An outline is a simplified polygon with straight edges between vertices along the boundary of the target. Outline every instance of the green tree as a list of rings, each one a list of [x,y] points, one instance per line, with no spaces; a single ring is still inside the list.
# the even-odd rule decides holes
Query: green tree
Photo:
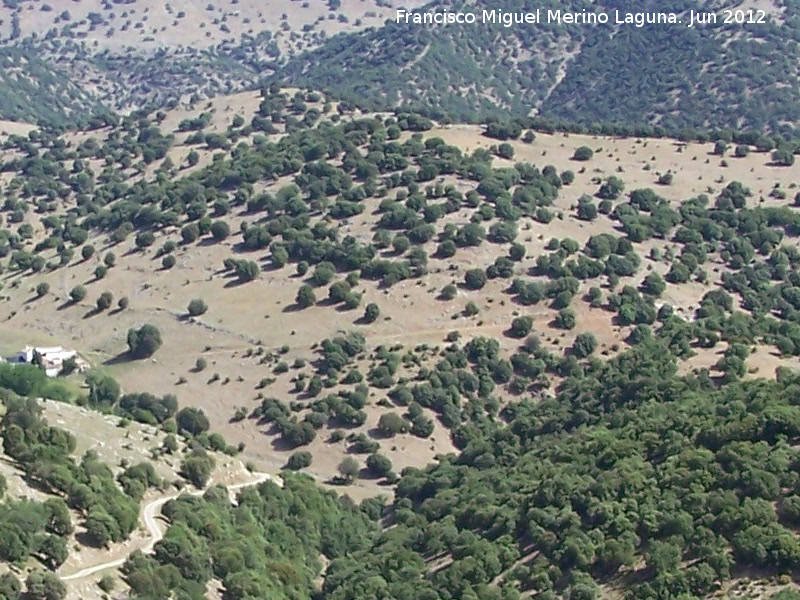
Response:
[[[198,435],[208,430],[210,426],[209,420],[202,409],[191,407],[183,407],[176,415],[176,421],[179,431],[188,433],[193,436]]]
[[[566,308],[561,310],[560,310],[556,317],[555,321],[555,325],[559,328],[568,330],[573,329],[576,325],[576,314],[572,309]]]
[[[577,161],[586,161],[590,160],[593,156],[593,151],[587,146],[579,146],[575,151],[572,158]]]
[[[316,298],[312,287],[304,283],[299,289],[296,296],[296,304],[301,308],[306,308],[312,306],[316,302]]]
[[[373,303],[368,303],[365,309],[365,312],[362,318],[364,323],[372,323],[377,320],[380,315],[380,310],[377,304]]]
[[[65,586],[55,574],[43,571],[34,571],[26,578],[26,592],[30,600],[63,600],[66,596],[67,591]]]
[[[212,457],[203,452],[199,452],[185,459],[180,468],[180,474],[195,486],[200,489],[206,486],[214,469],[215,463]]]
[[[160,331],[154,325],[146,324],[137,329],[129,329],[127,336],[127,341],[129,352],[132,357],[137,359],[148,358],[154,354],[162,345],[162,340]]]
[[[659,297],[663,294],[666,289],[666,284],[662,277],[657,273],[654,272],[647,275],[644,279],[641,285],[642,292],[650,296]]]
[[[207,311],[208,307],[206,303],[201,299],[196,298],[190,301],[187,307],[187,311],[190,316],[194,317],[199,316],[203,314]]]
[[[360,471],[360,467],[357,461],[351,457],[346,457],[338,464],[338,471],[344,480],[349,483],[358,478]]]
[[[19,600],[21,596],[22,586],[18,578],[12,573],[5,573],[0,576],[0,600]]]
[[[483,288],[487,281],[485,270],[478,268],[468,270],[465,274],[464,279],[466,287],[472,290],[477,290]]]
[[[607,200],[613,200],[617,199],[624,189],[624,182],[617,177],[611,175],[601,186],[597,194],[599,198]]]
[[[90,406],[96,407],[109,406],[113,406],[119,400],[121,392],[119,384],[113,377],[104,374],[98,371],[92,370],[87,374],[86,383],[89,389],[88,399]]]
[[[87,292],[85,287],[80,285],[73,288],[70,292],[70,297],[73,303],[78,303],[82,301],[86,298]]]
[[[38,550],[44,564],[52,570],[55,570],[63,564],[68,557],[68,552],[65,538],[55,535],[45,535],[39,542]]]
[[[301,450],[293,453],[289,458],[287,462],[286,468],[290,470],[299,470],[307,467],[311,465],[313,457],[311,453],[307,451]]]
[[[142,249],[149,247],[155,242],[155,236],[152,232],[146,231],[137,235],[135,239],[135,244],[137,248]]]
[[[211,224],[210,232],[215,241],[222,241],[227,238],[230,234],[230,228],[227,222],[219,220]]]
[[[408,422],[395,412],[388,412],[381,415],[378,422],[377,429],[384,435],[389,436],[393,436],[399,433],[404,433],[409,430],[409,426]]]
[[[98,298],[96,302],[96,306],[98,311],[102,311],[108,309],[111,305],[113,301],[113,293],[106,291],[101,294]]]
[[[529,316],[521,316],[513,319],[510,330],[513,337],[520,338],[526,337],[531,331],[533,323],[533,318]]]
[[[385,477],[392,472],[392,461],[387,457],[379,453],[374,453],[369,455],[366,462],[367,467],[376,477]]]
[[[777,165],[782,166],[791,166],[795,163],[795,158],[792,149],[784,146],[777,149],[772,153],[772,162]]]
[[[595,335],[589,332],[585,332],[578,335],[575,340],[572,347],[573,352],[577,357],[582,358],[588,357],[590,355],[597,349],[597,341]]]

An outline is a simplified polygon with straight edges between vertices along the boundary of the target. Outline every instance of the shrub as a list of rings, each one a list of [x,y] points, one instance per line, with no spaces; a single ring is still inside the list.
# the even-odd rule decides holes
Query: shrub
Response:
[[[511,334],[513,337],[520,338],[526,337],[531,331],[533,323],[533,318],[529,316],[521,316],[513,319],[511,326]]]
[[[351,457],[345,457],[340,463],[338,467],[338,471],[345,481],[349,482],[355,479],[357,479],[360,471],[359,463]]]
[[[464,278],[465,286],[472,290],[477,290],[482,288],[486,285],[487,277],[483,269],[476,268],[468,270],[465,274]]]
[[[136,236],[135,240],[135,244],[137,248],[142,249],[146,248],[152,245],[155,241],[155,235],[151,232],[147,231],[141,233]]]
[[[185,460],[181,466],[180,470],[180,474],[198,488],[202,488],[207,484],[214,467],[214,458],[204,452],[196,453]]]
[[[101,311],[108,309],[111,305],[113,301],[113,293],[106,291],[101,294],[98,298],[96,302],[97,310]]]
[[[370,303],[366,306],[363,318],[364,323],[370,323],[374,322],[378,318],[380,314],[380,310],[377,304],[373,303]]]
[[[100,265],[95,268],[94,273],[96,279],[102,279],[106,276],[107,272],[107,267],[103,265]]]
[[[290,470],[297,470],[311,466],[313,456],[310,452],[302,450],[293,453],[289,458],[285,467]]]
[[[98,587],[103,591],[107,593],[111,593],[116,586],[116,579],[111,575],[105,575],[98,581]]]
[[[441,291],[439,296],[443,300],[451,300],[456,297],[457,291],[457,287],[453,284],[449,284],[444,286]]]
[[[785,147],[781,147],[772,152],[772,160],[775,165],[784,166],[791,166],[795,163],[795,158],[791,148]]]
[[[210,425],[209,421],[204,412],[200,409],[192,407],[186,407],[177,412],[175,419],[179,432],[185,432],[193,436],[198,435],[208,430]]]
[[[373,453],[368,456],[366,463],[368,469],[375,475],[379,477],[384,477],[388,475],[392,472],[392,463],[390,459],[384,455],[377,453]]]
[[[127,336],[127,341],[129,349],[129,353],[135,358],[147,358],[153,355],[159,349],[162,344],[162,340],[160,332],[154,325],[146,324],[138,329],[129,329]]]
[[[575,340],[572,347],[573,352],[577,357],[582,358],[588,357],[590,355],[597,349],[597,341],[595,337],[592,333],[586,332],[578,335]]]
[[[85,299],[87,294],[87,289],[83,286],[76,286],[71,290],[70,294],[71,302],[78,303]]]
[[[195,223],[190,223],[182,228],[181,235],[183,242],[188,244],[197,240],[200,234],[199,226]]]
[[[207,304],[201,299],[192,299],[189,303],[187,307],[187,311],[189,315],[193,317],[203,315],[207,310]]]
[[[560,310],[555,320],[555,325],[560,328],[569,330],[574,328],[576,324],[576,316],[574,311],[568,308]]]
[[[586,161],[590,160],[593,156],[593,151],[589,147],[584,145],[577,148],[572,156],[573,160],[580,161]]]
[[[49,292],[50,288],[49,283],[45,282],[40,282],[36,287],[36,295],[40,298],[44,296]]]
[[[243,260],[235,262],[234,270],[240,282],[246,282],[254,280],[260,272],[260,268],[255,261],[248,261]]]
[[[395,412],[389,412],[382,415],[381,416],[378,423],[377,428],[381,433],[387,436],[393,436],[399,433],[406,433],[409,429],[409,423]]]
[[[316,302],[316,298],[312,287],[306,284],[299,288],[296,297],[296,304],[301,308],[306,308],[312,306]]]
[[[221,241],[227,238],[230,234],[230,228],[226,221],[216,221],[211,225],[210,232],[213,238],[217,241]]]
[[[163,269],[170,269],[175,266],[177,261],[174,255],[170,254],[165,256],[164,256],[161,262]]]
[[[129,305],[129,300],[127,297],[123,297],[121,298],[120,298],[117,304],[118,308],[122,310],[126,309]]]
[[[58,576],[51,572],[39,571],[32,571],[26,580],[26,586],[27,590],[26,597],[32,600],[63,600],[66,596],[67,589]]]

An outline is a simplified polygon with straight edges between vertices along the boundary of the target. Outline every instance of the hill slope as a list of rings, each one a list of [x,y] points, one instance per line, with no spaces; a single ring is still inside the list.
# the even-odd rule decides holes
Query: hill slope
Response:
[[[0,148],[0,180],[7,198],[0,209],[0,350],[7,355],[28,344],[74,346],[94,369],[52,381],[32,365],[40,387],[19,387],[19,393],[66,398],[154,426],[148,440],[122,438],[149,451],[169,432],[188,431],[196,443],[235,454],[261,471],[295,469],[364,503],[359,509],[318,492],[304,476],[288,477],[285,491],[269,485],[246,491],[236,507],[215,492],[165,505],[170,527],[152,556],[132,555],[121,570],[135,598],[165,598],[180,590],[224,589],[224,596],[341,600],[396,599],[669,598],[753,597],[786,588],[776,600],[797,600],[790,574],[800,572],[800,376],[800,222],[799,167],[790,151],[764,152],[764,140],[741,135],[733,152],[728,144],[508,131],[504,142],[489,137],[498,128],[437,124],[413,114],[358,114],[315,92],[272,88],[212,99],[200,113],[190,107],[132,115],[93,131],[6,136]],[[50,415],[106,444],[97,451],[116,462],[129,458],[88,412],[48,410]],[[120,559],[95,550],[71,571]],[[299,550],[285,561],[268,543]],[[2,365],[0,388],[18,367]],[[257,570],[237,556],[257,556]],[[394,496],[385,510],[377,495]],[[69,395],[52,392],[69,383]]]
[[[655,123],[671,128],[725,126],[780,129],[784,124],[800,122],[800,111],[792,100],[800,89],[798,77],[798,5],[790,1],[779,9],[760,2],[768,9],[764,24],[723,25],[722,3],[679,1],[666,5],[650,1],[637,3],[636,11],[676,11],[688,22],[687,10],[716,11],[720,18],[718,25],[690,28],[683,25],[647,25],[641,28],[614,24],[613,10],[631,9],[614,0],[533,3],[525,0],[508,0],[501,3],[433,1],[425,10],[470,11],[481,15],[483,10],[525,11],[553,9],[604,11],[612,15],[609,25],[562,25],[551,23],[505,27],[498,24],[450,25],[438,28],[388,21],[385,27],[334,38],[308,55],[295,58],[279,71],[275,78],[333,92],[360,105],[378,109],[400,103],[460,119],[504,115],[524,116],[531,113],[588,124],[596,122]]]

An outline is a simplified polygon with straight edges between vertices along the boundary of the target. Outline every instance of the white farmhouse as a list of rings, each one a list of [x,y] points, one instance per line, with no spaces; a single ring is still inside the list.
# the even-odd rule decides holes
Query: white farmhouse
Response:
[[[25,364],[40,363],[49,377],[55,377],[62,369],[64,362],[72,358],[77,358],[77,352],[74,350],[65,349],[59,346],[53,347],[28,347],[7,359],[8,363],[13,364]]]

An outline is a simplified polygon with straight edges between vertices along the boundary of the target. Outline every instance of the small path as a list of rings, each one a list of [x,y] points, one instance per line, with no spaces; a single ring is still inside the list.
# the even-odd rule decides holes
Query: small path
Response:
[[[202,495],[208,488],[199,490],[185,491],[156,499],[147,504],[142,511],[140,520],[144,523],[149,535],[149,541],[142,547],[138,549],[146,554],[152,552],[155,544],[163,538],[166,527],[159,523],[159,519],[162,507],[168,502],[185,494],[192,495]],[[129,557],[125,556],[119,559],[112,560],[88,567],[74,573],[60,577],[63,582],[85,578],[101,571],[122,566]],[[261,473],[252,481],[225,486],[230,494],[240,489],[257,485],[273,478],[269,474]],[[281,479],[274,479],[278,485],[282,485]]]

